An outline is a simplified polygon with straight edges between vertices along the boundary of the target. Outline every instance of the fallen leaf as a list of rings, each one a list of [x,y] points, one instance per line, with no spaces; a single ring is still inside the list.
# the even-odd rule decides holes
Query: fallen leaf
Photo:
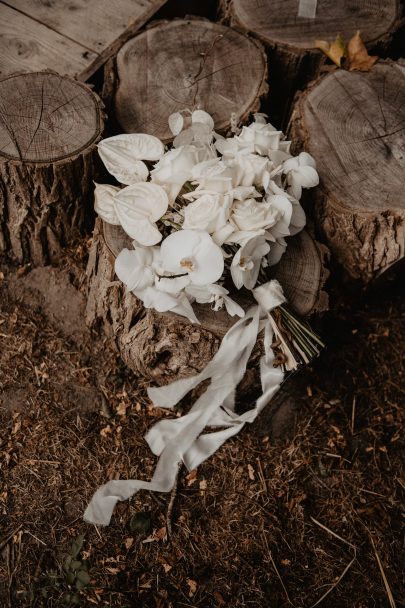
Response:
[[[347,53],[349,66],[348,68],[350,72],[356,70],[361,71],[370,71],[370,70],[379,58],[378,56],[370,56],[365,45],[360,36],[360,31],[357,31],[355,35],[350,40],[347,47]]]
[[[200,481],[199,486],[200,491],[201,495],[205,495],[204,494],[207,488],[207,481],[204,479]]]
[[[127,550],[129,550],[132,546],[134,542],[134,539],[129,537],[124,540],[124,544]]]
[[[104,438],[109,434],[112,432],[111,426],[109,425],[107,425],[107,426],[101,429],[100,432],[100,436]]]
[[[126,411],[128,407],[128,406],[125,402],[121,402],[117,408],[117,414],[120,416],[124,416],[126,415]]]
[[[225,605],[225,601],[221,594],[217,591],[215,591],[214,590],[213,595],[217,603],[220,607]]]
[[[195,580],[191,579],[187,579],[187,584],[189,587],[189,597],[191,598],[196,593],[197,589],[197,583]]]
[[[190,486],[196,481],[197,477],[197,471],[198,470],[194,469],[186,476],[187,484],[187,486]]]
[[[338,35],[335,41],[331,43],[323,40],[315,40],[315,48],[319,49],[339,67],[341,67],[341,60],[346,54],[345,44],[342,38]]]
[[[248,475],[250,480],[253,481],[255,480],[255,473],[254,469],[252,465],[249,464],[247,465],[248,469]]]

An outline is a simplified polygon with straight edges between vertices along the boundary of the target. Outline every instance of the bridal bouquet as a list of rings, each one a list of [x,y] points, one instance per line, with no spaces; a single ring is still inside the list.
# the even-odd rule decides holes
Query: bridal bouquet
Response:
[[[152,481],[112,481],[98,489],[86,511],[85,520],[97,523],[108,524],[116,501],[126,499],[142,488],[168,492],[174,485],[178,462],[184,462],[189,469],[195,468],[247,422],[251,422],[279,388],[285,373],[310,360],[319,353],[322,343],[309,327],[286,307],[282,288],[277,281],[268,279],[267,269],[279,261],[287,246],[286,237],[298,233],[305,224],[305,214],[299,202],[303,188],[315,187],[319,181],[314,159],[304,152],[295,157],[290,154],[290,142],[258,113],[251,124],[235,130],[229,138],[215,132],[213,118],[203,110],[171,114],[169,124],[174,137],[172,145],[167,147],[155,136],[144,134],[124,134],[108,138],[98,144],[99,154],[108,171],[124,186],[96,185],[95,210],[106,223],[118,225],[133,239],[133,248],[121,251],[115,262],[116,275],[146,307],[187,317],[192,323],[199,323],[192,306],[194,302],[210,305],[216,311],[224,306],[229,314],[239,318],[225,336],[215,357],[199,375],[148,391],[150,398],[158,407],[172,407],[193,388],[205,379],[212,379],[208,388],[184,417],[161,421],[151,429],[146,438],[153,452],[161,456]],[[258,336],[264,330],[264,354],[260,362],[262,394],[253,408],[241,416],[235,412],[235,389],[245,373],[248,360]],[[252,305],[245,311],[233,294],[239,290],[250,291]],[[220,431],[202,434],[206,426],[221,427]]]

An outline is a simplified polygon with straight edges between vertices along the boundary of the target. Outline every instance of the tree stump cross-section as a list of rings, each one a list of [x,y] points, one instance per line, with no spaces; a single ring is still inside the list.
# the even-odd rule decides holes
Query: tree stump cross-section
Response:
[[[20,263],[38,265],[56,262],[63,248],[74,240],[83,230],[92,208],[93,182],[96,144],[101,139],[104,123],[102,104],[96,95],[86,86],[68,77],[64,77],[52,72],[38,72],[11,76],[0,81],[0,251],[11,255]]]

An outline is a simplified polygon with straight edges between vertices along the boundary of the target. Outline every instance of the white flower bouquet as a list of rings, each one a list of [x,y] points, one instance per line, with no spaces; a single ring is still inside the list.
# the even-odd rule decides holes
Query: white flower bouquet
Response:
[[[86,520],[104,524],[109,522],[115,502],[129,497],[140,488],[169,492],[174,483],[178,463],[183,461],[189,469],[195,468],[247,422],[251,422],[279,388],[285,374],[319,353],[322,343],[305,322],[297,318],[286,306],[281,286],[267,277],[267,268],[277,263],[287,247],[286,237],[298,233],[305,226],[305,214],[300,204],[302,189],[316,186],[319,181],[314,159],[304,152],[295,157],[290,154],[290,142],[260,114],[255,114],[253,122],[225,137],[215,132],[213,118],[203,110],[171,114],[169,124],[174,137],[173,144],[166,148],[158,138],[145,134],[124,134],[108,138],[98,144],[99,154],[107,169],[124,186],[96,185],[95,210],[105,222],[118,225],[133,239],[133,249],[123,249],[116,258],[115,269],[117,276],[146,307],[187,317],[192,323],[199,323],[192,306],[194,302],[210,305],[215,311],[225,306],[229,315],[239,317],[223,339],[220,349],[208,366],[196,377],[175,382],[168,386],[148,389],[155,406],[172,407],[188,392],[208,377],[212,382],[185,417],[160,421],[148,434],[147,440],[153,452],[161,457],[152,482],[128,481],[111,481],[96,492],[85,514]],[[264,330],[264,354],[260,363],[262,395],[252,409],[240,416],[235,411],[235,388],[245,373],[247,363],[258,336]],[[239,290],[250,290],[252,305],[245,311],[233,294]],[[224,428],[214,433],[201,434],[206,426]]]

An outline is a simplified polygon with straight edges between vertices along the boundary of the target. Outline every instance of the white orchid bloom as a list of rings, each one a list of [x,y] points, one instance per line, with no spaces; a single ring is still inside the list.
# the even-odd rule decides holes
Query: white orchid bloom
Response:
[[[95,199],[94,208],[97,214],[106,222],[113,225],[120,225],[120,221],[115,210],[114,198],[120,188],[111,185],[99,184],[95,183],[95,190],[94,195]]]
[[[306,223],[306,216],[304,210],[297,199],[289,193],[285,191],[272,180],[270,180],[267,190],[268,194],[278,195],[282,196],[288,199],[292,206],[292,213],[290,219],[289,230],[289,234],[292,236],[296,234],[301,231],[304,227]]]
[[[302,152],[296,157],[288,159],[283,166],[283,173],[287,175],[287,183],[289,184],[291,193],[296,199],[300,200],[302,193],[302,188],[310,188],[319,185],[319,177],[316,168],[316,163],[312,156],[306,152]]]
[[[131,185],[121,190],[115,195],[114,200],[116,214],[125,232],[139,244],[147,246],[154,245],[161,241],[162,236],[157,227],[155,222],[161,218],[167,210],[168,206],[168,198],[164,189],[159,185],[148,182]]]
[[[199,323],[199,322],[185,293],[181,292],[175,295],[152,286],[153,287],[148,287],[142,291],[136,293],[137,297],[142,300],[145,308],[151,308],[162,313],[167,312],[171,312],[189,319],[193,323]]]
[[[270,247],[263,236],[258,236],[251,239],[239,249],[232,260],[231,269],[231,275],[235,285],[239,290],[243,285],[248,289],[253,289],[257,281],[260,269],[262,258],[268,254]]]
[[[115,272],[117,276],[126,286],[129,291],[137,292],[145,289],[153,285],[155,280],[155,273],[153,268],[154,250],[158,248],[150,248],[138,247],[133,250],[123,249],[118,255],[115,261]]]
[[[228,296],[229,291],[222,286],[217,284],[209,284],[204,286],[190,285],[185,289],[187,296],[198,303],[202,304],[211,303],[214,311],[220,310],[225,305],[227,311],[230,316],[234,316],[236,315],[242,317],[245,315],[243,308]]]
[[[278,241],[270,243],[270,250],[268,254],[266,259],[269,266],[273,266],[278,263],[285,252],[287,245],[286,241],[283,238]]]
[[[147,134],[122,134],[99,141],[98,148],[99,155],[108,171],[122,184],[129,185],[147,180],[149,173],[148,169],[143,160],[155,161],[162,157],[164,153],[164,145],[158,138]]]
[[[289,230],[293,210],[293,206],[288,197],[280,194],[267,196],[266,201],[277,215],[277,219],[275,223],[269,231],[274,238],[275,239],[279,239],[290,235],[290,228]]]
[[[162,263],[166,271],[178,275],[188,274],[192,283],[198,285],[203,285],[216,282],[221,277],[224,267],[224,260],[221,248],[215,243],[208,233],[202,230],[180,230],[169,235],[161,244],[161,257]]]

